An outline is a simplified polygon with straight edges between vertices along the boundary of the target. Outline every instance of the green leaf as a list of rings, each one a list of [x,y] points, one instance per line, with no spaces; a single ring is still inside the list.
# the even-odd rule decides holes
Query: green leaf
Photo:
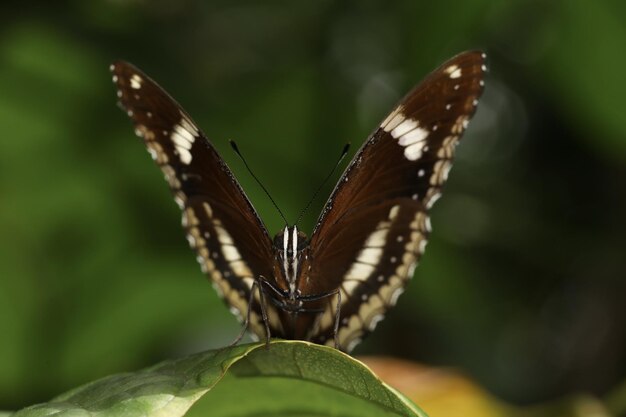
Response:
[[[382,382],[361,362],[332,348],[299,341],[273,341],[267,350],[263,344],[242,345],[193,355],[180,359],[168,361],[138,372],[115,375],[90,383],[59,396],[50,402],[29,407],[15,413],[14,417],[58,415],[141,416],[166,416],[170,417],[186,415],[235,416],[261,416],[330,415],[353,416],[373,415],[382,416],[425,416],[425,414],[403,396]]]

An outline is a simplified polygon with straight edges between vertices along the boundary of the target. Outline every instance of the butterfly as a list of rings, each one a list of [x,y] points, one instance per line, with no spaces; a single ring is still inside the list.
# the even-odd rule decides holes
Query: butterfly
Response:
[[[142,138],[148,151],[163,173],[182,212],[182,224],[202,270],[208,276],[217,292],[255,336],[269,340],[270,336],[311,341],[336,347],[349,353],[382,320],[387,310],[396,304],[424,252],[431,228],[428,212],[439,197],[451,167],[455,149],[475,110],[484,85],[485,53],[470,50],[453,57],[431,73],[399,102],[359,149],[340,178],[321,214],[309,239],[296,225],[287,225],[272,238],[253,206],[224,160],[182,107],[161,87],[133,65],[119,60],[110,66],[120,103],[134,123],[135,133]]]

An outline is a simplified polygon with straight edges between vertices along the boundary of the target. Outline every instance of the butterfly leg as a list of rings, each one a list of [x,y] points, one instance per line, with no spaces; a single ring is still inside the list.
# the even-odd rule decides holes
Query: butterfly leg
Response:
[[[305,301],[310,301],[319,300],[324,298],[328,298],[329,306],[332,301],[332,296],[337,295],[337,301],[333,331],[333,336],[335,348],[340,350],[339,345],[338,333],[341,314],[341,292],[339,288],[335,289],[335,290],[325,293],[308,295],[299,297],[300,300]],[[299,312],[316,312],[318,313],[322,311],[313,310],[309,309],[300,309]]]
[[[261,276],[259,278],[260,284],[258,286],[260,298],[260,302],[262,317],[264,323],[266,334],[266,348],[270,349],[269,348],[270,341],[271,335],[269,326],[269,322],[266,309],[266,305],[265,294],[263,288],[262,283],[266,281],[265,277]]]
[[[251,313],[254,300],[254,291],[258,285],[256,280],[252,285],[248,302],[248,307],[245,319],[240,333],[229,346],[234,346],[238,344],[241,340],[245,334],[249,326]]]
[[[336,291],[337,297],[337,303],[335,317],[334,329],[333,331],[335,348],[339,350],[339,345],[338,332],[341,314],[340,315],[341,305],[341,292],[338,288]]]

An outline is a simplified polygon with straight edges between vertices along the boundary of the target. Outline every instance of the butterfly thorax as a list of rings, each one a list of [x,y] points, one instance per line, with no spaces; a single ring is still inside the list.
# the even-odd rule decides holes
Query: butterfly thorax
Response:
[[[299,287],[300,282],[309,269],[309,243],[306,234],[298,230],[296,225],[291,227],[287,226],[275,236],[273,243],[274,263],[274,278],[273,282],[267,282],[271,289],[269,295],[282,309],[287,310],[299,311],[302,307],[303,303],[302,294]]]

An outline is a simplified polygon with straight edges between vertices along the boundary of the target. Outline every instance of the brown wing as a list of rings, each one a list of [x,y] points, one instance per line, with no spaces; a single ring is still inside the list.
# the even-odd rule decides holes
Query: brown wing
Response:
[[[339,181],[326,206],[311,238],[311,276],[302,289],[303,293],[325,293],[338,288],[341,293],[341,319],[338,335],[340,347],[348,351],[381,320],[387,309],[395,304],[424,250],[431,227],[427,212],[438,198],[451,166],[454,150],[475,110],[483,85],[485,55],[480,52],[467,52],[454,57],[433,72],[407,95],[382,123],[357,153]],[[327,306],[308,336],[317,343],[333,343],[333,328],[337,297],[328,300]]]
[[[212,145],[187,114],[164,90],[137,68],[126,62],[117,62],[110,66],[120,103],[134,123],[136,134],[144,140],[147,149],[164,174],[176,201],[183,211],[182,221],[191,247],[196,251],[198,261],[218,292],[230,306],[231,310],[240,318],[247,313],[249,296],[255,276],[272,277],[272,263],[271,240],[262,222],[230,170]],[[251,318],[251,329],[259,336],[265,335],[256,305]],[[274,318],[273,327],[280,327]]]

